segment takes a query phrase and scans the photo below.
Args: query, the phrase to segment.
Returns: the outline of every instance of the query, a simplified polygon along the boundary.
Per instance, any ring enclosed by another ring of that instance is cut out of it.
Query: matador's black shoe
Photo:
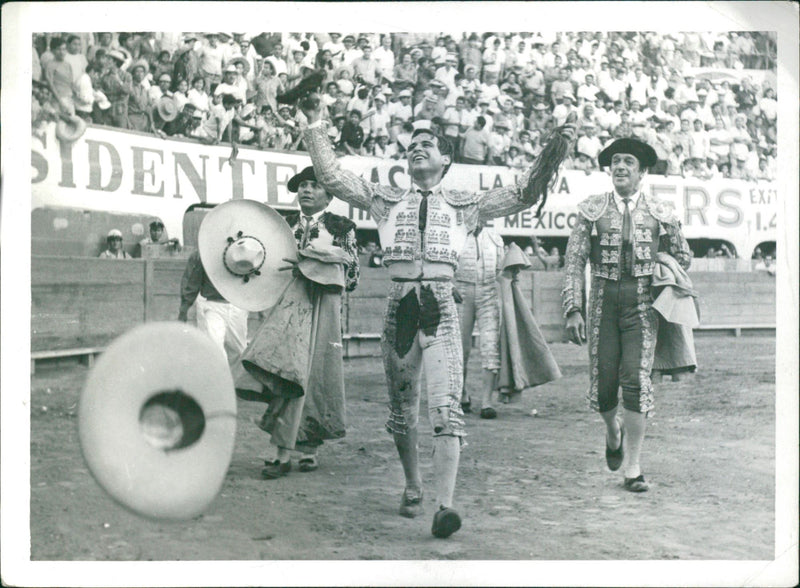
[[[645,492],[649,490],[649,486],[646,482],[643,475],[640,475],[634,478],[625,478],[624,483],[624,488],[629,491],[638,493]]]
[[[435,513],[432,526],[432,534],[438,538],[447,538],[461,528],[461,519],[459,515],[454,509],[441,506],[439,510]]]
[[[262,471],[262,478],[267,480],[276,479],[286,476],[291,470],[291,461],[281,462],[277,459],[271,462],[265,460],[265,467]]]

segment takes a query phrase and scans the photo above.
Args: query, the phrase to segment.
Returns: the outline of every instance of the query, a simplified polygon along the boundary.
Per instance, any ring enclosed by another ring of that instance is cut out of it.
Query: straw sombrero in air
[[[243,199],[229,201],[219,205],[209,212],[203,220],[198,233],[198,249],[204,269],[210,280],[224,298],[236,306],[249,311],[261,311],[275,305],[292,277],[292,271],[278,271],[288,265],[284,258],[297,260],[297,248],[294,236],[289,226],[279,213],[265,204],[252,200]]]

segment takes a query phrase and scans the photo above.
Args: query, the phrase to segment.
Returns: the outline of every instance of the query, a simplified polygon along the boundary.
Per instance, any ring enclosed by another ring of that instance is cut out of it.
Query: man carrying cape
[[[662,257],[667,254],[673,258],[672,268],[679,273],[690,266],[691,252],[681,230],[681,225],[668,204],[641,191],[641,182],[657,158],[654,149],[638,139],[624,138],[615,141],[601,152],[598,159],[601,167],[610,167],[613,191],[590,196],[578,205],[579,213],[567,245],[562,307],[570,340],[581,346],[587,335],[583,315],[583,277],[587,259],[591,265],[591,298],[587,307],[590,368],[589,402],[592,409],[600,412],[606,426],[606,462],[611,471],[619,470],[627,456],[624,472],[624,489],[633,492],[644,492],[649,488],[639,465],[645,430],[645,416],[655,408],[651,376],[655,356],[659,321],[651,290],[654,274]],[[675,353],[672,346],[664,344],[674,357],[683,359],[694,354]],[[620,387],[624,412],[622,421],[617,416]]]

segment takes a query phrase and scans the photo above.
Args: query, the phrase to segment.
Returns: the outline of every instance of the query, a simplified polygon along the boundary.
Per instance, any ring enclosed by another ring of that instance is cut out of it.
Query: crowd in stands
[[[655,147],[659,160],[654,173],[704,178],[775,179],[777,99],[774,83],[755,81],[742,70],[776,72],[776,41],[774,33],[744,32],[690,33],[466,33],[456,36],[421,33],[256,33],[95,33],[34,35],[33,61],[33,132],[42,121],[75,116],[92,123],[218,144],[224,141],[267,149],[302,150],[303,113],[293,105],[280,104],[276,98],[315,69],[325,73],[321,95],[330,124],[329,135],[339,153],[401,159],[416,121],[426,120],[454,143],[457,163],[501,165],[523,169],[538,155],[549,131],[565,122],[571,112],[577,112],[579,137],[565,167],[589,172],[597,167],[597,156],[607,142],[619,137],[637,136]]]

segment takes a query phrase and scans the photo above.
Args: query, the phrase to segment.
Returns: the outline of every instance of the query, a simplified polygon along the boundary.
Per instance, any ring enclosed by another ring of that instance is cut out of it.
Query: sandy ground
[[[84,463],[78,445],[76,403],[87,369],[77,364],[40,365],[31,382],[31,557],[35,560],[263,560],[308,559],[332,560],[385,559],[521,560],[620,559],[772,559],[774,555],[775,377],[775,338],[699,338],[697,346],[701,371],[692,379],[658,386],[656,415],[649,421],[643,466],[652,491],[637,495],[622,490],[622,475],[605,469],[601,419],[587,409],[583,394],[588,381],[586,350],[559,343],[552,346],[565,377],[524,395],[519,404],[498,406],[499,418],[491,422],[468,414],[469,446],[464,450],[455,497],[463,519],[463,529],[446,541],[430,535],[433,502],[430,426],[423,424],[421,451],[426,492],[425,516],[411,521],[396,515],[404,480],[393,443],[382,427],[388,411],[379,358],[346,361],[349,429],[345,439],[323,446],[319,471],[292,474],[274,482],[259,478],[269,439],[252,422],[263,406],[240,401],[235,452],[222,492],[204,515],[185,523],[159,523],[139,518],[114,504],[93,480]],[[476,356],[470,362],[471,382],[478,382],[479,364]],[[624,518],[628,532],[619,532]]]

